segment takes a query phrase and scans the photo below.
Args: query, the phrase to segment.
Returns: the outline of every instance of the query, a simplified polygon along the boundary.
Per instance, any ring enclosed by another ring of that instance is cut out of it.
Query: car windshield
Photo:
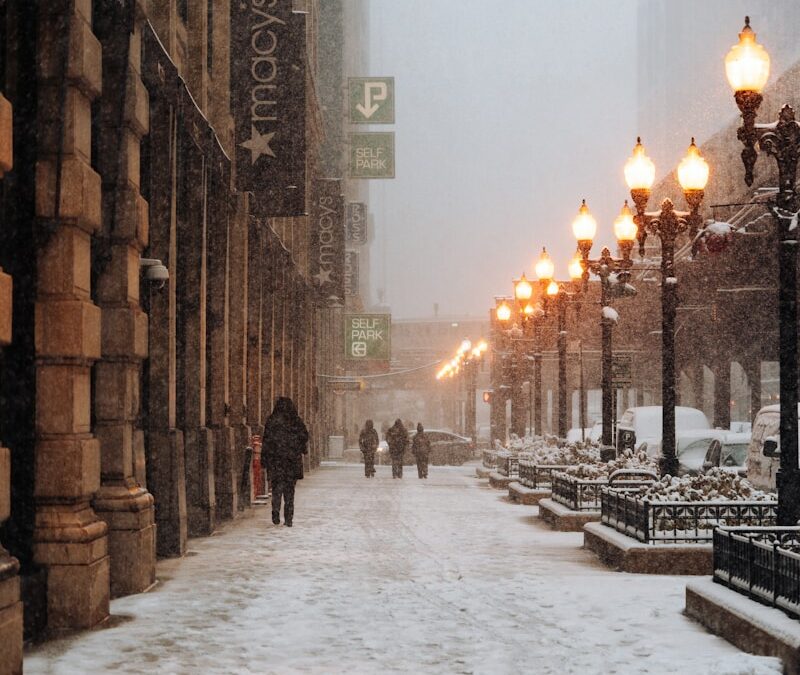
[[[746,460],[748,449],[748,444],[730,444],[723,446],[722,450],[720,466],[744,466]]]

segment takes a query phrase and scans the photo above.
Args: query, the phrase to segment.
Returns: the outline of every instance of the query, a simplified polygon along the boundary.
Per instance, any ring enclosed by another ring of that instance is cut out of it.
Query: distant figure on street
[[[389,451],[392,465],[392,478],[402,478],[403,468],[403,456],[408,445],[409,441],[408,433],[401,420],[398,418],[393,425],[386,433],[386,440],[389,447]]]
[[[378,434],[374,427],[372,420],[366,420],[364,428],[361,431],[359,437],[359,445],[364,457],[365,473],[365,477],[374,477],[375,473],[375,456],[379,441]]]
[[[412,453],[416,459],[419,479],[427,479],[428,475],[428,465],[431,446],[430,441],[424,431],[423,425],[418,423],[417,428],[417,432],[414,437],[412,444]]]
[[[268,470],[272,486],[272,520],[275,525],[280,524],[280,510],[282,497],[284,502],[284,522],[287,527],[291,527],[293,518],[295,485],[297,480],[303,478],[303,460],[302,455],[307,453],[308,431],[298,413],[295,405],[289,397],[279,397],[265,425],[262,443],[262,462]]]

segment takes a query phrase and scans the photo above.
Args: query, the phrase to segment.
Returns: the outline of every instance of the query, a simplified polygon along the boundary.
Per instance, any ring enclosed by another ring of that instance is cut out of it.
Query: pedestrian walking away
[[[418,422],[417,430],[412,443],[412,454],[415,456],[418,470],[418,478],[423,479],[427,479],[428,475],[428,465],[430,452],[431,448],[430,441],[425,432],[422,424]]]
[[[409,442],[408,434],[405,427],[399,417],[390,429],[386,432],[386,440],[389,447],[389,451],[392,467],[392,478],[402,478],[403,468],[403,457]]]
[[[366,420],[364,428],[361,431],[359,437],[359,445],[364,458],[365,472],[366,477],[374,477],[375,473],[375,455],[379,442],[379,438],[377,432],[374,427],[372,420]]]
[[[272,520],[275,525],[280,523],[281,500],[284,504],[284,522],[287,527],[292,527],[294,507],[294,497],[296,481],[303,478],[303,454],[307,454],[308,431],[297,411],[295,404],[289,397],[279,397],[265,425],[262,443],[262,461],[269,473],[272,485]]]

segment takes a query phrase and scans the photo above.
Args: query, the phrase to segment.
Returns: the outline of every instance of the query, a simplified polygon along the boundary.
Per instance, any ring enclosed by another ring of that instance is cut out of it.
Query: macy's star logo
[[[259,133],[255,127],[251,125],[251,138],[244,142],[240,143],[240,147],[243,147],[251,152],[251,163],[253,166],[262,155],[267,155],[274,158],[276,157],[275,152],[271,149],[270,144],[276,132],[263,134]]]
[[[326,283],[331,283],[332,281],[331,277],[332,271],[330,268],[325,270],[320,270],[320,272],[313,276],[317,281],[317,285],[321,286]]]

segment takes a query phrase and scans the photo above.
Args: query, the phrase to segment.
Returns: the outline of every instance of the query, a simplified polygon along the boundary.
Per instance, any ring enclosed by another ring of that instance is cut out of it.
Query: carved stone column
[[[39,128],[36,179],[36,211],[43,240],[38,251],[37,299],[35,310],[36,380],[36,440],[34,561],[47,569],[47,626],[51,629],[88,628],[103,620],[109,613],[109,561],[106,523],[96,516],[90,502],[100,486],[100,445],[91,432],[91,367],[101,356],[101,311],[91,300],[91,238],[101,225],[101,180],[91,166],[92,146],[91,103],[101,92],[101,48],[91,29],[92,9],[90,0],[76,0],[73,14],[66,15],[69,2],[39,2]],[[68,58],[59,37],[68,34]],[[60,140],[63,153],[58,171]],[[61,88],[66,67],[66,90]]]
[[[140,192],[140,142],[149,129],[149,100],[141,76],[141,24],[135,20],[133,33],[108,11],[102,16],[103,26],[96,27],[103,46],[104,68],[104,95],[101,100],[99,152],[98,162],[103,178],[103,226],[95,257],[98,274],[98,303],[102,309],[102,359],[95,365],[95,428],[101,448],[101,487],[94,501],[95,511],[108,525],[112,598],[140,592],[155,583],[155,534],[153,497],[144,487],[144,445],[142,432],[137,427],[140,410],[140,383],[142,363],[148,348],[148,320],[140,305],[139,259],[148,241],[148,206]]]

